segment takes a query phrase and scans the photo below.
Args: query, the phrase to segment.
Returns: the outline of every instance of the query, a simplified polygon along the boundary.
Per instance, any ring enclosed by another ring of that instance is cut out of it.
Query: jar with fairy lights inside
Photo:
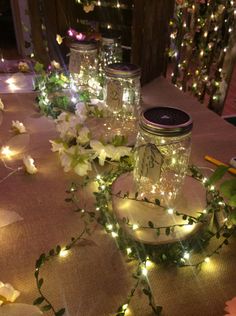
[[[141,71],[139,67],[133,64],[125,63],[115,63],[107,66],[105,70],[104,100],[111,117],[116,119],[125,124],[128,121],[136,120],[135,119],[139,110],[140,104],[140,77]]]
[[[133,175],[137,191],[143,196],[151,200],[159,199],[164,206],[173,207],[177,196],[181,191],[188,167],[191,147],[191,133],[193,124],[190,116],[185,112],[177,108],[169,107],[155,107],[143,111],[140,118],[139,127],[135,148],[134,161],[134,168]]]
[[[98,74],[98,49],[96,41],[88,41],[84,40],[82,41],[78,41],[70,44],[70,53],[69,66],[69,70],[75,80],[78,81],[79,85],[87,85],[89,80],[92,79],[97,78]]]
[[[103,35],[102,40],[101,38],[100,55],[100,65],[102,73],[103,73],[106,67],[110,64],[117,63],[122,61],[122,50],[120,41],[118,37],[114,37],[110,35]]]

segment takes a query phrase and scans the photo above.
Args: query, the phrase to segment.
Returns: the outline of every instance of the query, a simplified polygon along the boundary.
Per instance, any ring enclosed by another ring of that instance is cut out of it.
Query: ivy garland
[[[38,95],[36,99],[39,109],[45,116],[49,116],[55,119],[64,111],[75,113],[75,104],[79,102],[84,102],[89,107],[92,99],[96,99],[102,101],[103,97],[102,92],[102,87],[101,76],[98,75],[96,78],[91,78],[91,84],[86,85],[78,84],[73,78],[73,77],[63,70],[57,62],[57,68],[50,66],[49,70],[45,72],[44,66],[38,62],[33,66],[37,74],[34,83],[34,90],[38,92]],[[94,105],[93,107],[93,111],[98,111]],[[102,115],[98,113],[98,117]],[[96,118],[96,113],[94,115]]]
[[[142,287],[143,294],[147,296],[149,304],[155,315],[160,315],[162,310],[162,306],[155,305],[147,276],[150,261],[165,265],[174,264],[180,267],[187,267],[191,266],[200,269],[203,263],[209,262],[211,257],[219,253],[221,249],[224,245],[228,245],[230,239],[235,232],[236,217],[235,198],[234,190],[236,186],[236,179],[227,180],[221,184],[219,190],[215,188],[214,184],[222,178],[228,168],[221,165],[208,180],[196,166],[189,167],[189,176],[193,177],[196,181],[200,181],[206,190],[206,210],[199,212],[199,216],[194,217],[178,211],[172,211],[176,216],[180,216],[185,222],[185,224],[157,227],[151,221],[147,221],[147,225],[135,227],[135,229],[148,229],[155,230],[158,237],[162,229],[168,235],[174,232],[176,226],[191,225],[199,223],[205,224],[205,229],[187,240],[170,244],[154,246],[142,244],[134,240],[126,234],[122,226],[126,225],[134,229],[128,218],[124,218],[121,226],[110,207],[113,195],[112,190],[112,184],[123,173],[132,171],[133,167],[131,157],[122,159],[117,168],[106,172],[102,175],[98,175],[94,178],[85,177],[82,184],[72,183],[69,189],[66,191],[68,196],[65,201],[74,205],[75,211],[79,213],[85,224],[84,229],[80,235],[76,238],[73,237],[70,242],[63,248],[58,245],[55,249],[51,249],[48,254],[41,254],[35,265],[35,276],[37,288],[40,295],[34,302],[35,305],[40,305],[44,311],[51,310],[55,316],[62,316],[65,312],[64,308],[57,311],[43,293],[42,288],[44,280],[40,275],[40,269],[46,262],[58,255],[63,255],[63,251],[68,251],[83,238],[84,234],[90,234],[89,227],[89,222],[97,221],[116,241],[118,247],[127,257],[129,261],[134,260],[137,264],[136,272],[132,275],[135,281],[133,287],[125,301],[118,309],[115,316],[125,316],[126,312],[133,297],[138,287]],[[83,208],[77,193],[90,183],[95,181],[98,187],[97,191],[93,193],[95,197],[95,210],[90,210]],[[118,193],[114,195],[118,198],[135,200],[143,203],[147,203],[157,205],[163,209],[164,212],[169,210],[157,199],[153,202],[145,198],[140,199],[138,191],[134,196],[130,196],[128,192],[124,194]],[[218,244],[214,249],[210,251],[202,258],[201,252],[209,243],[213,239],[219,240]],[[220,212],[225,213],[225,220],[219,225],[216,214]],[[194,262],[189,258],[192,253],[199,253],[201,258]],[[222,194],[227,198],[228,202],[226,204]],[[210,223],[209,216],[211,217]]]

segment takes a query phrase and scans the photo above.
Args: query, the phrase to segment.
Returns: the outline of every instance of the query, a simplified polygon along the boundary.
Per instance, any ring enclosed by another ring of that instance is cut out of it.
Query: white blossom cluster
[[[61,164],[66,172],[73,170],[77,174],[80,176],[84,176],[88,174],[88,172],[92,170],[92,163],[97,158],[101,166],[104,166],[106,160],[108,159],[112,161],[119,161],[122,157],[131,155],[131,148],[124,146],[115,146],[111,144],[105,144],[101,141],[93,139],[90,130],[85,124],[87,116],[87,110],[84,103],[81,102],[76,105],[76,110],[75,114],[64,112],[60,114],[56,121],[56,127],[59,134],[59,138],[55,140],[51,141],[53,152],[58,152]]]

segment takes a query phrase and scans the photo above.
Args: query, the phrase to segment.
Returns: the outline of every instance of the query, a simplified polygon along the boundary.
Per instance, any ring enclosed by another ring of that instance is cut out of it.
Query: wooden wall
[[[166,50],[169,45],[169,21],[173,15],[175,0],[134,0],[133,25],[132,55],[132,62],[140,65],[142,69],[142,83],[147,83],[161,74],[165,74],[167,66],[168,59]]]
[[[165,73],[167,58],[166,50],[169,40],[169,21],[174,9],[174,0],[118,0],[121,6],[119,9],[108,6],[96,6],[92,12],[85,13],[82,5],[75,2],[75,0],[28,0],[32,26],[32,39],[36,50],[35,57],[47,64],[50,60],[55,59],[62,63],[69,51],[64,43],[59,46],[56,41],[56,33],[65,36],[67,30],[71,27],[79,31],[89,30],[86,24],[92,24],[96,30],[101,32],[108,31],[108,23],[111,27],[111,30],[120,33],[122,40],[122,45],[126,47],[132,47],[131,58],[130,57],[130,50],[124,50],[124,56],[126,61],[130,60],[134,63],[140,65],[142,69],[142,84],[150,81],[161,74]],[[117,4],[117,0],[108,0],[105,2]],[[46,31],[41,29],[41,24],[46,25]],[[47,51],[46,46],[48,46],[48,53]],[[121,7],[124,3],[124,8]]]

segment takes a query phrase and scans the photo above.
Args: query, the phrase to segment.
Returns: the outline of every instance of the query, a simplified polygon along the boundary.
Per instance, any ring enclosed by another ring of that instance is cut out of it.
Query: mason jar
[[[105,38],[105,36],[101,38],[100,57],[101,69],[104,73],[105,68],[110,64],[117,63],[122,61],[122,50],[120,42],[118,38],[106,36]]]
[[[155,107],[143,111],[140,118],[139,129],[136,141],[134,157],[134,167],[133,176],[137,191],[143,196],[152,200],[159,199],[164,206],[173,207],[175,200],[183,185],[185,176],[188,168],[191,146],[191,132],[193,124],[190,116],[185,112],[177,108],[169,107]]]
[[[98,52],[97,43],[94,41],[80,41],[70,44],[70,49],[69,70],[73,77],[78,80],[81,85],[85,84],[86,85],[91,78],[97,77],[98,73]]]
[[[125,121],[135,118],[139,109],[140,103],[140,77],[141,71],[139,67],[133,64],[123,63],[115,63],[107,66],[105,70],[104,100],[109,112],[112,116]]]

